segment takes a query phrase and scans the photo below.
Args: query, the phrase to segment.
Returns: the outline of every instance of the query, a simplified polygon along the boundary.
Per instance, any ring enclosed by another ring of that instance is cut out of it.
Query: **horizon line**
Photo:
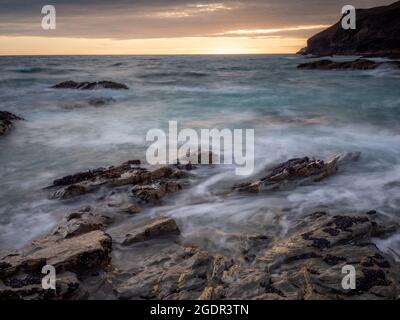
[[[158,53],[140,54],[103,54],[99,53],[95,54],[0,54],[0,57],[47,57],[54,56],[52,57],[61,56],[224,56],[228,55],[231,56],[236,55],[234,56],[253,55],[297,55],[297,53],[289,52],[283,52],[281,53],[190,53],[174,54],[162,53],[156,54]]]

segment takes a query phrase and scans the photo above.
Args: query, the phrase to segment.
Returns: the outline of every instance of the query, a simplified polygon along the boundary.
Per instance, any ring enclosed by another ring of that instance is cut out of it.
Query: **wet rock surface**
[[[144,263],[137,266],[133,275],[128,270],[110,276],[115,289],[116,298],[125,299],[363,299],[367,298],[378,299],[395,299],[399,293],[398,284],[398,275],[395,263],[391,259],[380,252],[370,240],[376,221],[371,220],[367,215],[338,215],[332,216],[323,212],[317,212],[302,219],[286,239],[273,239],[263,236],[246,238],[247,245],[242,257],[232,258],[217,254],[212,254],[198,247],[181,245],[172,239],[155,254],[145,256]],[[356,289],[352,290],[343,289],[342,284],[343,275],[342,270],[343,265],[353,265],[356,271]],[[249,249],[252,253],[252,259],[248,259]]]
[[[152,203],[160,201],[165,196],[179,191],[184,188],[177,180],[188,178],[187,172],[179,169],[175,166],[165,166],[151,170],[140,167],[140,160],[132,160],[126,162],[121,165],[116,167],[102,168],[81,172],[76,174],[63,177],[54,181],[52,185],[46,188],[47,189],[62,187],[51,194],[51,199],[69,199],[83,195],[90,192],[93,192],[103,186],[110,188],[110,189],[127,186],[133,186],[129,192],[128,192],[134,201],[132,204],[143,203]]]
[[[140,167],[140,161],[132,160],[115,167],[100,168],[71,175],[55,180],[50,188],[58,188],[70,197],[92,192],[104,186],[110,189],[100,199],[100,208],[83,207],[68,214],[51,233],[20,249],[0,254],[0,299],[85,299],[89,298],[126,299],[396,299],[399,295],[399,264],[386,254],[380,251],[371,240],[376,237],[388,237],[399,230],[398,222],[376,211],[335,214],[323,211],[303,216],[283,233],[269,233],[269,225],[265,225],[263,234],[229,233],[215,230],[235,248],[235,253],[228,251],[216,251],[188,241],[180,225],[167,210],[155,215],[142,211],[145,207],[155,208],[163,198],[182,189],[192,168],[179,165],[149,169]],[[340,165],[360,159],[360,153],[354,152],[334,157],[327,161],[311,159],[307,157],[291,159],[268,170],[258,179],[247,185],[234,186],[234,191],[258,192],[262,189],[278,189],[294,184],[316,182],[335,173]],[[55,267],[57,272],[56,290],[42,289],[42,267],[48,264]],[[342,268],[346,265],[354,266],[356,273],[356,289],[344,289]]]
[[[266,189],[269,190],[273,190],[280,189],[291,184],[302,184],[319,181],[334,174],[338,168],[338,161],[341,157],[337,156],[327,161],[311,159],[307,157],[291,159],[271,169],[267,175],[257,180],[238,184],[232,187],[232,191],[239,192],[247,192],[256,193]]]
[[[297,67],[300,69],[304,69],[333,70],[372,70],[384,66],[400,69],[400,62],[396,61],[378,62],[366,59],[358,59],[353,61],[341,61],[323,60],[319,60],[311,62],[301,64]]]
[[[122,90],[126,90],[129,88],[124,84],[123,84],[111,81],[86,82],[77,82],[70,80],[69,81],[65,81],[55,85],[51,87],[57,89],[68,89],[89,90],[103,89]]]
[[[0,257],[0,299],[7,299],[68,299],[82,297],[86,294],[80,290],[79,278],[84,272],[106,267],[110,263],[112,243],[111,237],[103,231],[105,227],[110,221],[105,217],[86,210],[70,214],[58,227],[54,232],[43,238],[35,240],[32,244],[18,250],[2,253]],[[42,286],[42,268],[48,264],[54,267],[57,275],[56,290],[45,290]]]
[[[12,128],[13,124],[13,122],[19,120],[23,120],[23,119],[9,112],[5,111],[0,111],[0,136],[4,135],[5,134]]]
[[[159,217],[149,220],[147,219],[138,223],[132,224],[125,224],[120,227],[116,228],[113,232],[116,236],[114,237],[115,241],[124,245],[128,245],[137,242],[144,241],[167,235],[177,235],[181,233],[174,219],[170,217]]]

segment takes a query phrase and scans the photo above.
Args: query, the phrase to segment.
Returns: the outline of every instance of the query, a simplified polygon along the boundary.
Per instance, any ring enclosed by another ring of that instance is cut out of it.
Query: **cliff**
[[[377,7],[368,9],[356,9],[356,15],[357,21],[355,30],[344,30],[341,25],[341,19],[336,24],[312,37],[308,41],[307,46],[298,53],[316,55],[320,56],[331,55],[352,55],[375,56],[384,56],[397,58],[400,57],[400,0],[388,6]]]

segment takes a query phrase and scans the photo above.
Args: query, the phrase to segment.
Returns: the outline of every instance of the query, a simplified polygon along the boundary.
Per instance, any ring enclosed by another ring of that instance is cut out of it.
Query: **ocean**
[[[57,178],[88,169],[118,164],[131,159],[145,160],[145,152],[149,144],[145,139],[147,131],[153,128],[167,129],[169,120],[177,120],[179,128],[210,128],[255,128],[255,162],[257,171],[292,158],[306,156],[324,159],[346,152],[361,152],[360,160],[339,168],[337,174],[320,182],[280,191],[226,198],[215,196],[217,192],[225,189],[244,178],[233,175],[234,166],[223,165],[195,169],[189,189],[168,198],[161,206],[147,208],[140,214],[149,216],[168,215],[175,217],[185,239],[216,251],[236,250],[226,235],[245,232],[249,233],[270,232],[284,236],[294,220],[308,213],[319,210],[335,213],[353,213],[377,210],[380,214],[400,218],[400,73],[389,69],[379,69],[371,71],[331,71],[297,70],[297,65],[310,59],[293,55],[268,55],[218,56],[65,56],[43,57],[0,57],[0,110],[9,111],[26,119],[15,123],[15,128],[0,140],[0,249],[16,248],[49,231],[69,212],[86,204],[97,208],[99,194],[91,194],[71,200],[51,200],[45,187]],[[111,80],[128,85],[129,91],[98,90],[88,91],[50,89],[54,85],[64,80],[87,81]],[[400,235],[396,235],[376,242],[385,251],[390,249],[400,252]],[[127,221],[138,217],[125,216]]]

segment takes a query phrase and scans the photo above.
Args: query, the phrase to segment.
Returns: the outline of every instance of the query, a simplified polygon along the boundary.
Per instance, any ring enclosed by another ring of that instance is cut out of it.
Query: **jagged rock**
[[[397,283],[398,279],[391,258],[383,255],[371,241],[371,237],[377,224],[368,215],[339,215],[333,216],[320,212],[309,216],[302,220],[294,229],[297,230],[288,239],[278,241],[270,247],[258,253],[255,264],[259,263],[271,272],[271,280],[275,288],[281,292],[284,297],[292,299],[318,299],[377,298],[394,299],[398,293]],[[344,290],[341,285],[343,277],[342,268],[345,264],[355,266],[357,283],[355,290]]]
[[[53,185],[46,188],[48,189],[61,186],[64,187],[54,192],[52,196],[53,199],[69,199],[95,190],[99,187],[105,185],[112,187],[120,187],[130,185],[136,186],[132,189],[132,193],[139,201],[147,203],[160,200],[165,195],[176,192],[182,189],[182,185],[176,182],[175,180],[183,179],[188,177],[187,173],[172,166],[165,166],[152,170],[138,167],[141,161],[133,160],[116,167],[111,167],[107,169],[103,168],[81,172],[73,175],[66,176],[60,179],[54,180]]]
[[[255,181],[238,184],[232,187],[232,191],[243,192],[259,192],[264,188],[269,189],[277,189],[281,188],[289,183],[306,183],[319,181],[333,174],[337,171],[337,163],[340,158],[339,155],[327,161],[319,160],[312,160],[307,157],[292,159],[272,169],[268,175],[260,179]]]
[[[103,230],[112,223],[113,219],[108,216],[92,212],[90,207],[78,211],[70,214],[60,224],[53,233],[56,237],[69,238],[85,233],[96,230]]]
[[[360,55],[375,56],[400,57],[400,35],[399,31],[400,23],[398,18],[400,15],[400,2],[398,1],[388,6],[378,7],[367,9],[356,9],[356,15],[357,21],[355,30],[346,30],[342,28],[341,21],[312,37],[308,40],[306,49],[302,53],[316,55]]]
[[[53,86],[52,87],[52,88],[59,89],[73,89],[86,90],[105,89],[122,90],[122,89],[126,90],[129,88],[124,84],[122,84],[110,81],[87,82],[86,82],[65,81],[60,83]]]
[[[53,194],[51,197],[53,199],[68,199],[76,197],[86,193],[93,189],[89,184],[80,183],[82,184],[78,184],[70,185],[55,192]]]
[[[396,68],[400,68],[400,62],[395,61],[381,62],[376,62],[371,60],[363,59],[358,59],[354,61],[341,61],[323,60],[319,60],[311,62],[301,64],[297,67],[300,69],[308,69],[329,70],[333,70],[337,69],[342,70],[349,70],[347,69],[356,70],[372,70],[382,66],[388,66]]]
[[[370,239],[378,225],[382,222],[379,214],[333,215],[318,211],[301,219],[284,239],[274,238],[264,235],[253,235],[245,238],[246,246],[242,257],[229,258],[221,255],[211,253],[194,246],[184,246],[170,238],[164,238],[161,246],[152,251],[147,251],[144,243],[138,243],[130,250],[136,250],[135,255],[140,255],[140,263],[135,265],[132,270],[109,275],[117,298],[126,299],[367,299],[394,299],[398,295],[397,278],[397,270],[393,260],[380,252]],[[343,276],[342,267],[348,263],[356,268],[356,290],[344,290],[341,286]]]
[[[145,258],[146,264],[142,266],[133,274],[124,281],[116,285],[115,291],[118,298],[123,299],[166,299],[170,300],[185,299],[215,299],[222,298],[220,283],[223,274],[232,264],[231,260],[221,256],[214,256],[205,251],[195,247],[184,247],[177,244],[167,244],[169,245],[154,255]]]
[[[170,217],[160,217],[148,220],[144,220],[136,224],[126,224],[113,230],[112,233],[114,240],[124,245],[128,245],[137,242],[144,241],[158,237],[162,236],[171,235],[176,235],[180,233],[179,229],[174,219]]]
[[[144,186],[138,185],[131,189],[133,195],[139,202],[144,203],[153,203],[161,200],[165,196],[182,190],[182,186],[178,183],[174,181],[165,181],[167,182],[162,182],[149,185],[142,185]]]
[[[86,181],[93,181],[96,179],[108,179],[119,178],[121,175],[130,170],[134,167],[140,166],[140,160],[130,160],[117,167],[99,168],[82,172],[72,175],[70,175],[54,180],[53,185],[50,187],[57,186],[62,186],[74,184]]]
[[[5,111],[0,111],[0,136],[5,134],[12,128],[13,122],[13,121],[18,120],[23,120],[23,119],[9,112]]]

